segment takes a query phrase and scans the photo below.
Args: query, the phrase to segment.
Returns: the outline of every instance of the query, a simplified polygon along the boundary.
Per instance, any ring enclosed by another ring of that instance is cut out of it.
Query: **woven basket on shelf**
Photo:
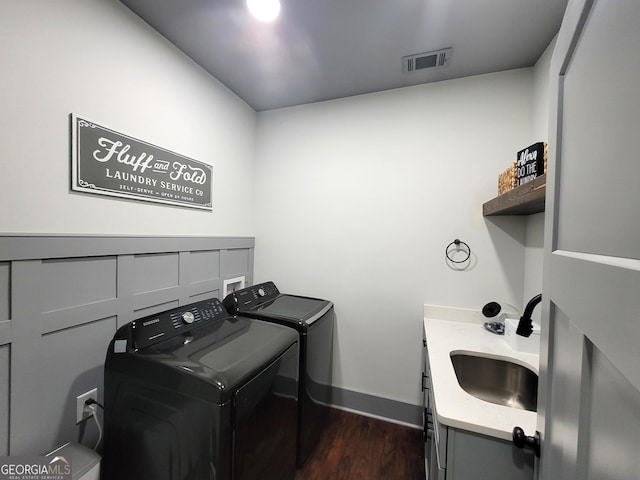
[[[516,187],[516,162],[513,162],[511,166],[506,169],[505,171],[498,175],[498,194],[500,195],[509,191]]]

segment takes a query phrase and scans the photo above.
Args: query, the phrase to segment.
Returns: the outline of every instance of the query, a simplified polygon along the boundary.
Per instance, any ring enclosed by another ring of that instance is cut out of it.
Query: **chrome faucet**
[[[542,294],[538,294],[531,299],[527,304],[518,324],[516,334],[525,337],[529,337],[533,331],[533,327],[531,317],[533,311],[536,306],[541,302],[542,298]]]

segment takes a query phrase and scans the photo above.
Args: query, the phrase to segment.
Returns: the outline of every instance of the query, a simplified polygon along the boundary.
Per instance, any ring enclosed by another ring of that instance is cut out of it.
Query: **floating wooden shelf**
[[[483,204],[483,216],[512,215],[528,215],[543,212],[545,208],[546,182],[546,173],[532,181],[520,186],[493,199]]]

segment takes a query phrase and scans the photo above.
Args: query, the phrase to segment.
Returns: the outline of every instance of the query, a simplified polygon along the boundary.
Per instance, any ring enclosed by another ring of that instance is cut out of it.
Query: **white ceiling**
[[[559,29],[568,0],[281,0],[281,16],[273,23],[262,23],[250,17],[243,0],[120,0],[127,6],[257,111],[308,103],[479,74],[533,66]],[[402,56],[448,48],[453,48],[450,63],[444,67],[427,69],[410,74],[403,73]]]

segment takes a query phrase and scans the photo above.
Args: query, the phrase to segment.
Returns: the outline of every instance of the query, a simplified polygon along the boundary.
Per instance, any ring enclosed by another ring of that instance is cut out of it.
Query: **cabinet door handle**
[[[535,452],[536,457],[540,458],[540,434],[537,430],[534,436],[526,436],[524,430],[520,427],[516,426],[513,430],[512,435],[512,439],[515,446],[519,448],[529,447]]]

